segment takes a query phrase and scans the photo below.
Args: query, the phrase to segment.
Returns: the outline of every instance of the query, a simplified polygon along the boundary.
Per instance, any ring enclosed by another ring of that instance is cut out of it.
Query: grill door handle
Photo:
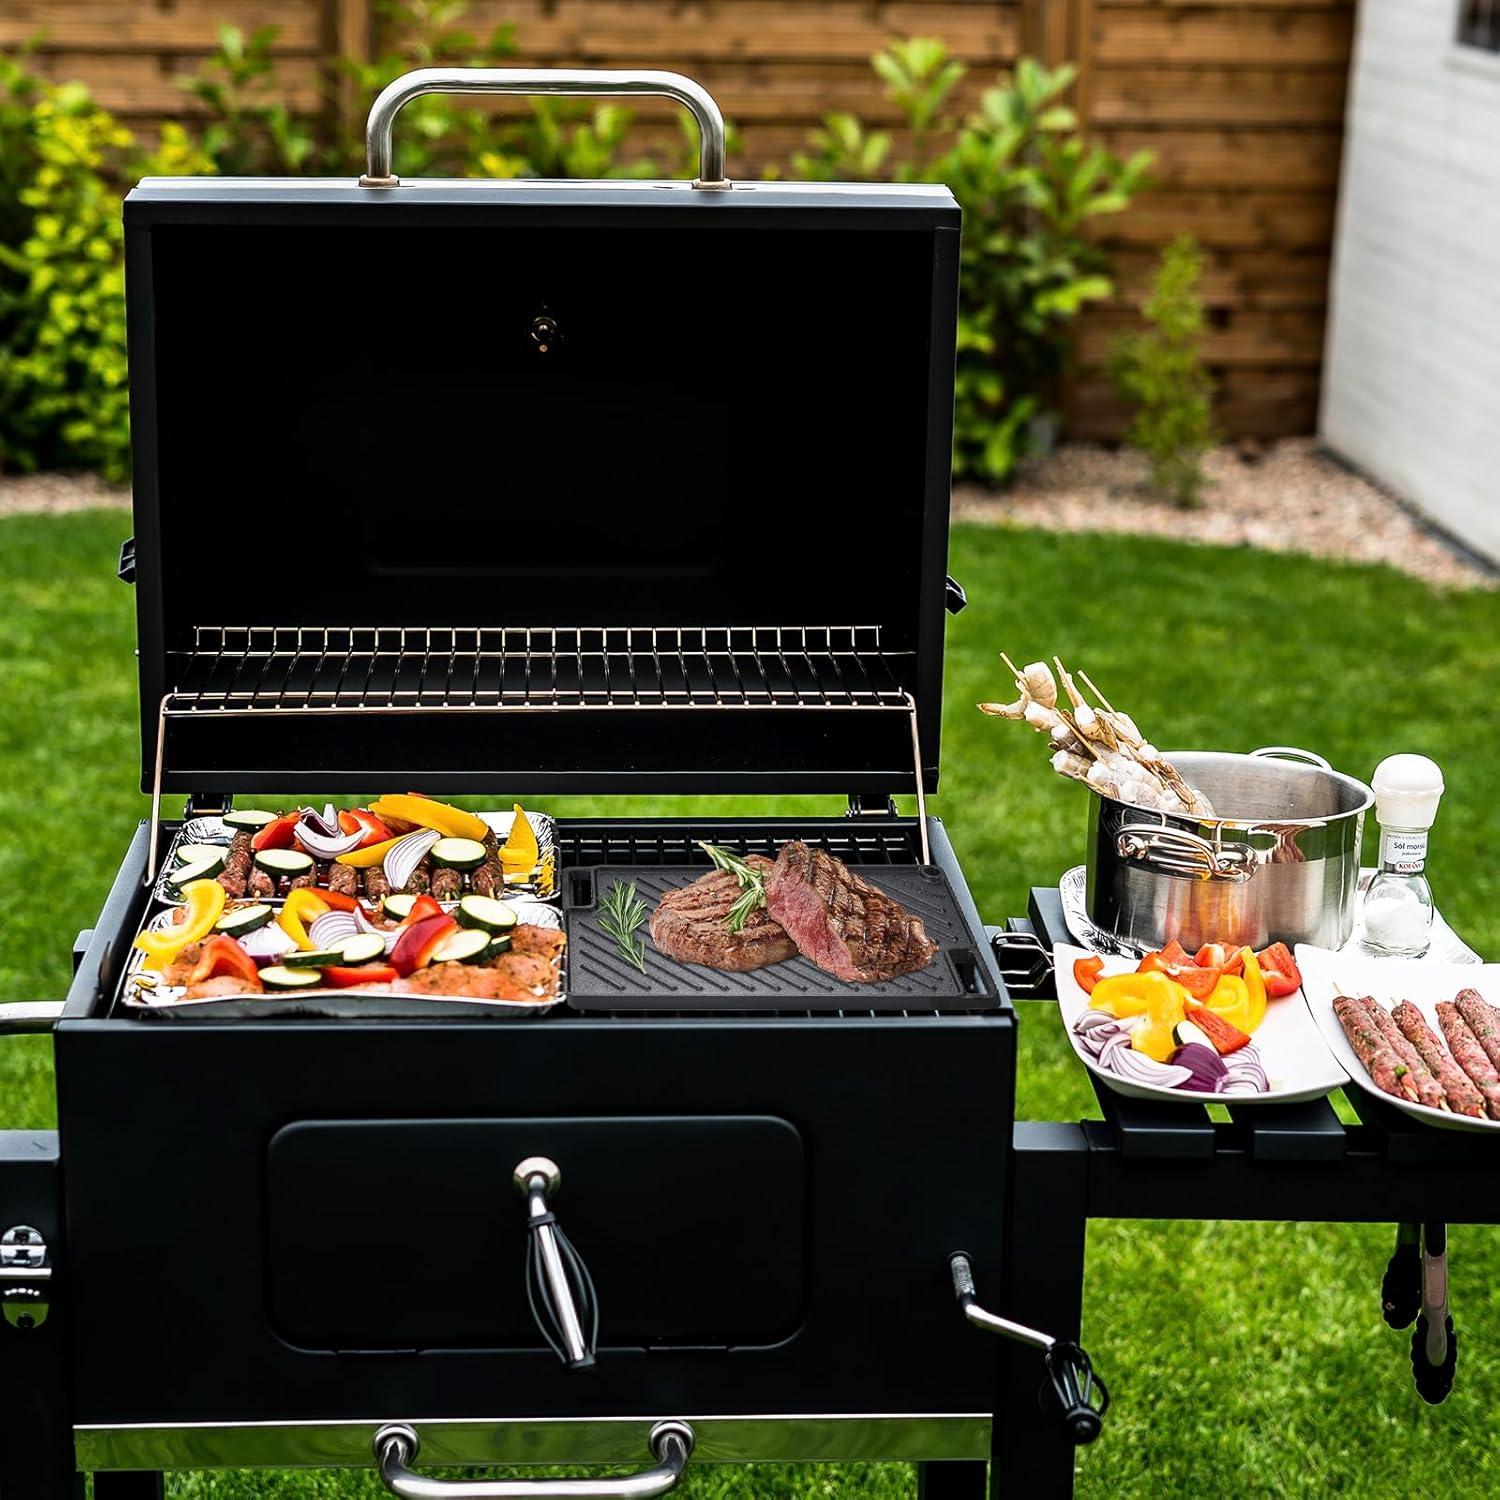
[[[647,1440],[655,1465],[634,1474],[610,1478],[576,1477],[510,1480],[445,1481],[423,1477],[410,1468],[421,1446],[415,1429],[398,1423],[381,1428],[375,1435],[374,1448],[380,1476],[387,1490],[404,1500],[645,1500],[671,1492],[682,1478],[695,1443],[694,1431],[686,1422],[662,1421],[652,1428]]]
[[[409,101],[428,93],[486,94],[532,96],[649,96],[670,98],[690,109],[700,133],[700,170],[693,187],[708,190],[728,189],[731,185],[725,174],[726,143],[723,113],[708,91],[693,80],[675,72],[651,70],[585,70],[506,68],[422,68],[404,74],[385,87],[372,103],[366,126],[367,169],[359,184],[368,187],[393,187],[400,184],[392,171],[392,127],[396,116]]]

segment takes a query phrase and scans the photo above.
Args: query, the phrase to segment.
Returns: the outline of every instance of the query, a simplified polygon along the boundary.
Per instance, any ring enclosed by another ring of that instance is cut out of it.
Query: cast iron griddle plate
[[[923,921],[927,934],[941,949],[926,969],[879,984],[845,984],[801,956],[749,972],[730,972],[671,960],[656,949],[645,926],[646,970],[644,976],[621,957],[616,942],[598,926],[595,901],[615,880],[632,881],[652,912],[665,891],[691,883],[708,871],[702,866],[605,866],[564,872],[564,912],[568,941],[568,1005],[582,1011],[839,1011],[974,1010],[995,1005],[993,990],[944,874],[934,867],[858,866],[857,872]]]

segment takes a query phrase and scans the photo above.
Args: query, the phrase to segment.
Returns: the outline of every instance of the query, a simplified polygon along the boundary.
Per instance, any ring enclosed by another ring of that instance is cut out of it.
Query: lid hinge
[[[852,818],[873,817],[894,818],[899,815],[894,798],[888,795],[856,793],[849,795],[846,816]]]
[[[137,558],[136,539],[132,536],[123,542],[120,549],[117,567],[117,579],[128,584],[135,584],[137,574]]]
[[[217,792],[211,793],[193,792],[188,795],[184,810],[184,818],[207,817],[220,817],[231,810],[233,805],[233,797],[231,793]]]

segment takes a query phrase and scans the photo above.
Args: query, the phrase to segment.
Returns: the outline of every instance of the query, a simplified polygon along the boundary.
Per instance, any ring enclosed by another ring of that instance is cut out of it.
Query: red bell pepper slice
[[[1251,1039],[1249,1035],[1212,1010],[1207,1005],[1195,1000],[1185,1005],[1186,1018],[1204,1032],[1220,1056],[1227,1055],[1247,1045]]]
[[[437,916],[445,915],[439,902],[428,894],[424,893],[417,896],[408,915],[397,926],[404,928],[412,927],[418,922]]]
[[[245,981],[258,990],[263,989],[256,962],[236,939],[219,933],[204,941],[199,960],[190,976],[190,982],[196,984],[217,976],[231,976]]]
[[[1073,967],[1074,980],[1086,994],[1091,994],[1102,973],[1104,962],[1102,957],[1096,955],[1075,960]]]
[[[266,825],[252,836],[251,845],[254,850],[289,848],[294,844],[294,831],[300,819],[300,812],[285,815]]]
[[[357,966],[333,966],[321,970],[322,980],[330,986],[340,988],[366,984],[389,984],[395,982],[400,976],[394,966],[382,964],[368,964]]]
[[[391,964],[403,978],[430,962],[433,951],[448,934],[457,929],[457,922],[440,911],[438,915],[425,918],[405,928],[388,956]]]
[[[1194,957],[1193,962],[1202,967],[1215,969],[1220,972],[1237,975],[1242,972],[1243,964],[1240,946],[1214,943],[1204,945]]]
[[[372,813],[365,809],[339,811],[338,820],[341,831],[347,834],[362,830],[365,836],[356,848],[366,848],[390,839],[395,835],[388,826]]]
[[[310,887],[308,892],[323,902],[330,910],[345,911],[362,911],[368,919],[374,920],[370,911],[358,897],[334,891],[324,887]]]
[[[1277,942],[1256,954],[1268,999],[1282,998],[1295,993],[1302,983],[1302,977],[1291,952],[1284,943]]]

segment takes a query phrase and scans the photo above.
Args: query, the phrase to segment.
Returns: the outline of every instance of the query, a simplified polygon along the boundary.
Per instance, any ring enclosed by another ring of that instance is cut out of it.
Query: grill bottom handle
[[[1037,1396],[1042,1410],[1060,1421],[1076,1446],[1092,1443],[1100,1434],[1110,1398],[1106,1383],[1094,1371],[1088,1354],[1075,1342],[1056,1339],[1048,1334],[992,1313],[978,1304],[970,1257],[957,1251],[949,1258],[954,1294],[967,1320],[978,1329],[1042,1350],[1045,1375]]]
[[[389,1424],[375,1433],[374,1450],[380,1476],[387,1490],[404,1500],[645,1500],[671,1492],[681,1480],[695,1444],[695,1433],[686,1422],[670,1420],[657,1423],[649,1432],[648,1443],[655,1465],[635,1474],[609,1478],[574,1477],[509,1480],[446,1481],[423,1477],[409,1467],[421,1449],[417,1431],[403,1424]]]

